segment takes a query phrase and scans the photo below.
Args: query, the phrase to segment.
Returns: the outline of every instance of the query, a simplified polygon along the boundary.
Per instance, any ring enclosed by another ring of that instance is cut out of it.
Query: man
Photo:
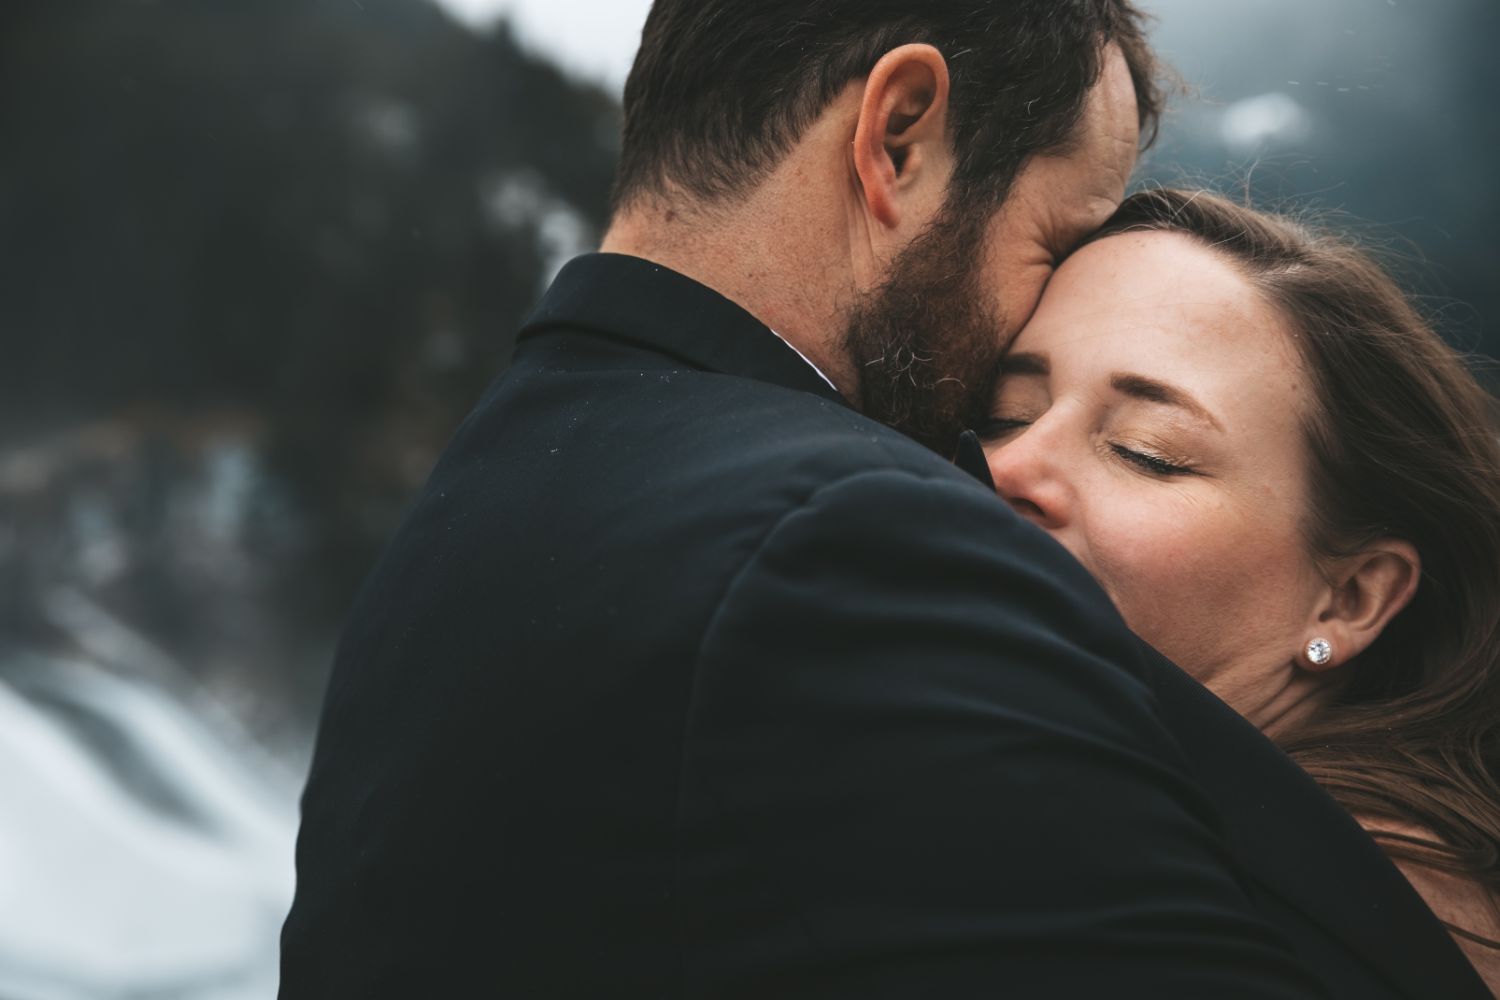
[[[297,899],[284,931],[283,997],[1309,997],[1323,994],[1272,924],[1302,919],[1222,828],[1205,759],[1239,760],[1243,744],[1126,633],[1107,600],[1074,562],[947,459],[982,400],[1004,344],[1029,315],[1055,262],[1116,208],[1158,101],[1138,16],[1126,0],[970,0],[955,2],[657,0],[628,86],[616,210],[603,250],[566,267],[526,328],[512,366],[477,406],[362,592],[341,645],[304,806]],[[1276,776],[1247,799],[1287,791]],[[1200,741],[1184,754],[1178,727]]]

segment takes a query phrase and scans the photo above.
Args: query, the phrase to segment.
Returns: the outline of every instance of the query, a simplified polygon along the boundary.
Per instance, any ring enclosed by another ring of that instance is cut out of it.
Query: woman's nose
[[[1065,471],[1060,440],[1035,423],[987,450],[989,465],[997,493],[1025,518],[1050,531],[1062,530],[1069,521],[1072,504],[1072,488]]]

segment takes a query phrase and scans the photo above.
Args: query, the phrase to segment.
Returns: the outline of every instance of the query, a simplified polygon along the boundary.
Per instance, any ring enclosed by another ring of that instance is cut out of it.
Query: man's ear
[[[1332,646],[1332,659],[1325,665],[1312,665],[1304,656],[1300,665],[1309,669],[1328,669],[1342,665],[1366,650],[1379,636],[1394,616],[1407,606],[1415,594],[1421,577],[1421,558],[1413,545],[1399,539],[1381,539],[1356,554],[1337,560],[1331,571],[1330,584],[1304,642],[1317,638],[1326,638]]]
[[[945,192],[948,178],[941,165],[949,160],[947,125],[950,80],[947,62],[937,49],[927,44],[906,44],[882,56],[867,78],[853,145],[853,165],[869,215],[888,230],[901,228],[904,204],[918,185],[936,185]]]

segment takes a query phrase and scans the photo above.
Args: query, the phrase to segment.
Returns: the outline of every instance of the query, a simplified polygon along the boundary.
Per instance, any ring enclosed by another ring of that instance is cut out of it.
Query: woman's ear
[[[946,60],[936,48],[925,43],[899,46],[881,58],[867,78],[853,142],[853,168],[867,214],[882,227],[893,230],[901,228],[905,210],[914,195],[931,202],[934,191],[939,200],[946,191],[951,165],[947,131],[950,78]]]
[[[1318,638],[1327,639],[1333,650],[1328,663],[1316,664],[1304,655],[1300,664],[1306,669],[1325,670],[1340,666],[1369,648],[1396,614],[1407,606],[1415,594],[1421,577],[1420,557],[1414,545],[1398,539],[1381,539],[1356,554],[1338,559],[1330,571],[1328,590],[1309,629],[1308,641]]]

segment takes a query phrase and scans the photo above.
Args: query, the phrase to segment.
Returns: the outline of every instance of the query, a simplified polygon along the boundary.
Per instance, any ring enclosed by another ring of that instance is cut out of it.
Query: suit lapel
[[[960,437],[953,462],[960,470],[968,473],[992,492],[996,491],[996,486],[988,463],[988,459],[978,436],[973,430],[966,430]]]
[[[1159,661],[1157,695],[1163,712],[1201,786],[1227,824],[1229,841],[1259,890],[1275,896],[1348,947],[1402,995],[1418,1000],[1442,997],[1446,1000],[1487,1000],[1492,997],[1444,927],[1370,837],[1296,765],[1234,711],[1181,670],[1153,653]]]

